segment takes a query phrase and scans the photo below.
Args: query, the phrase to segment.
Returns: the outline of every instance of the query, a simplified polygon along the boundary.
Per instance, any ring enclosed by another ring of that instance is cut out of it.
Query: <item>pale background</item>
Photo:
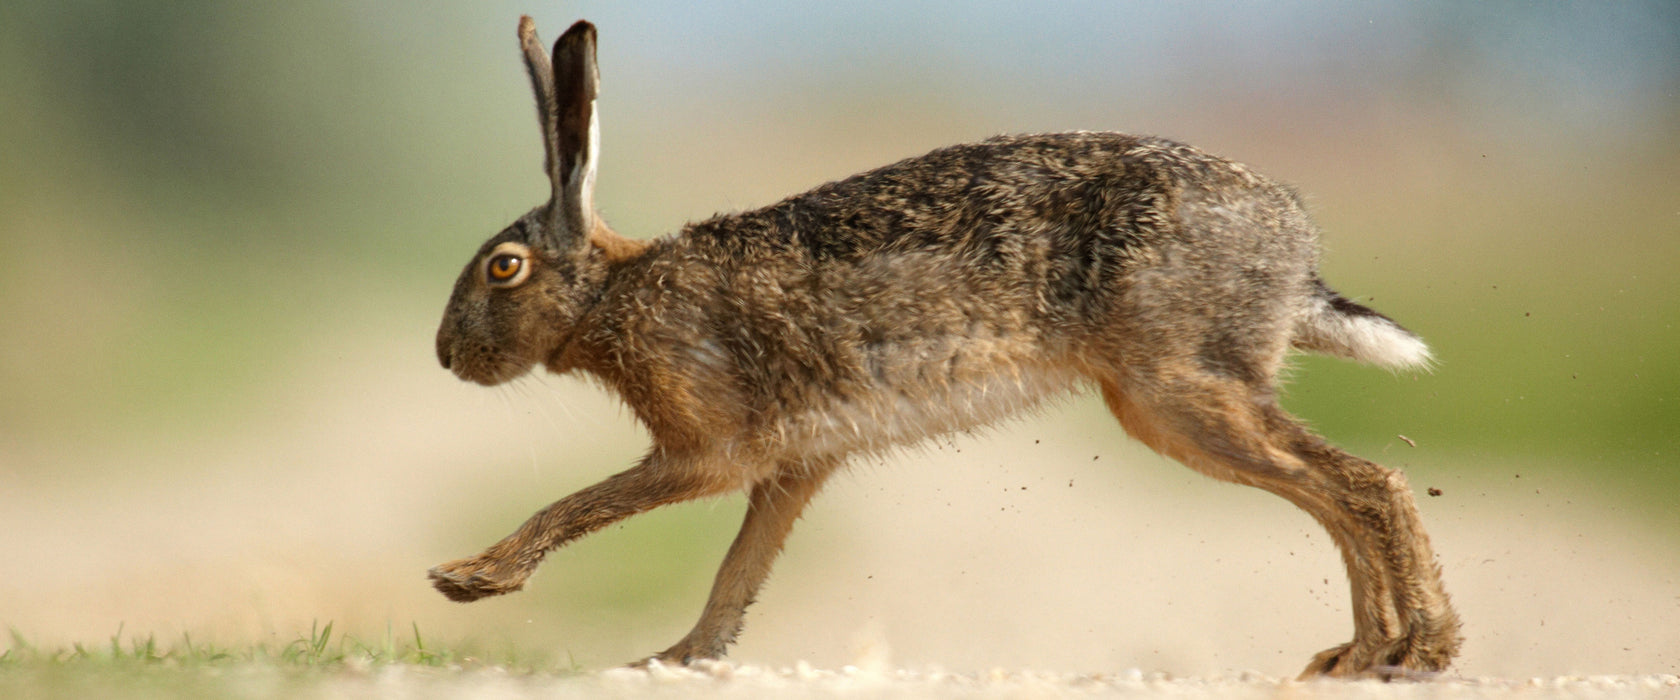
[[[544,197],[537,132],[513,34],[517,15],[531,12],[550,39],[580,16],[600,25],[604,154],[599,204],[621,232],[645,238],[938,146],[1004,132],[1105,128],[1180,138],[1300,186],[1326,231],[1328,279],[1425,335],[1443,359],[1436,373],[1412,378],[1320,359],[1302,360],[1287,402],[1339,443],[1410,474],[1435,541],[1469,636],[1460,670],[1469,676],[1676,672],[1680,667],[1680,281],[1680,13],[1673,4],[1269,3],[1243,6],[1111,3],[664,4],[64,2],[0,6],[0,573],[0,623],[40,646],[104,642],[116,633],[241,644],[290,641],[320,621],[371,640],[391,629],[559,665],[608,666],[665,647],[690,625],[744,505],[739,496],[641,516],[556,554],[524,593],[466,606],[446,602],[424,583],[427,566],[478,551],[545,503],[627,465],[646,444],[626,414],[590,384],[540,377],[495,391],[460,384],[434,364],[431,335],[454,275],[480,241]],[[985,435],[860,464],[815,503],[749,620],[735,658],[761,664],[882,662],[911,667],[1293,673],[1312,653],[1349,636],[1346,584],[1326,536],[1305,516],[1273,496],[1210,482],[1128,443],[1095,401],[1082,399]]]

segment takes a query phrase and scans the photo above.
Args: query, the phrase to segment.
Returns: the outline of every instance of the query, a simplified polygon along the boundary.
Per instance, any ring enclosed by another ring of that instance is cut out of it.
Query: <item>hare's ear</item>
[[[551,180],[557,180],[556,171],[557,120],[558,106],[556,101],[553,71],[546,51],[537,35],[534,20],[529,16],[521,16],[518,26],[518,35],[524,59],[536,99],[538,115],[545,146],[544,170]]]
[[[560,249],[583,245],[596,224],[593,201],[598,135],[594,107],[598,83],[595,60],[595,28],[585,20],[576,23],[554,44],[552,64],[537,35],[534,20],[522,15],[518,27],[520,43],[535,95],[545,148],[544,168],[552,186],[551,199],[546,209],[548,234],[557,240],[548,241]]]
[[[599,132],[595,106],[599,82],[596,63],[596,34],[594,26],[586,21],[578,21],[556,43],[553,50],[553,81],[554,127],[548,138],[549,172],[553,185],[552,213],[558,224],[556,235],[570,236],[571,240],[558,242],[563,247],[585,245],[596,224],[593,197],[599,141]]]

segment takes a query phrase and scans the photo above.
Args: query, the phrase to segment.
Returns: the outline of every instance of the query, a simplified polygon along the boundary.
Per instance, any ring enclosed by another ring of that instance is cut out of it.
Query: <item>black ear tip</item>
[[[581,40],[587,40],[593,42],[596,34],[596,29],[594,25],[586,20],[579,20],[570,27],[562,36],[560,41],[567,42]]]

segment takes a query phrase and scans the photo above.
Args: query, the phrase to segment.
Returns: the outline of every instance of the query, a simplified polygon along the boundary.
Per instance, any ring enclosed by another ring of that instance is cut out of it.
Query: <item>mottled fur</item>
[[[677,663],[723,655],[801,508],[849,457],[984,425],[1082,387],[1096,387],[1128,434],[1214,478],[1266,488],[1305,509],[1329,530],[1345,559],[1353,591],[1355,640],[1316,656],[1305,674],[1354,675],[1436,671],[1447,666],[1459,646],[1458,625],[1403,476],[1327,445],[1278,407],[1273,386],[1291,346],[1400,367],[1427,361],[1423,342],[1381,315],[1335,294],[1317,277],[1317,233],[1293,191],[1234,163],[1170,141],[1105,132],[1009,136],[939,150],[816,188],[760,210],[715,217],[649,243],[621,238],[599,220],[591,203],[596,149],[594,29],[581,21],[556,43],[552,68],[527,17],[519,31],[538,101],[553,197],[484,244],[455,287],[437,339],[440,361],[462,378],[488,385],[508,381],[541,364],[554,373],[586,371],[620,396],[652,433],[653,447],[637,466],[547,507],[485,553],[431,570],[436,588],[459,602],[518,590],[548,551],[621,518],[668,503],[744,488],[751,493],[748,513],[695,630],[655,658]]]

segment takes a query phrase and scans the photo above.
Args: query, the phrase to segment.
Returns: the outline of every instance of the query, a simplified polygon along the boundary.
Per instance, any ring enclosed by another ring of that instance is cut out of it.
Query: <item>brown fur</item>
[[[556,43],[551,66],[525,17],[519,33],[538,101],[553,197],[483,245],[457,282],[438,335],[439,360],[461,378],[489,385],[512,380],[540,364],[555,373],[586,371],[622,397],[653,436],[653,447],[637,466],[549,506],[481,555],[433,568],[434,585],[454,601],[518,591],[547,552],[612,522],[661,505],[738,489],[751,492],[747,516],[695,630],[654,658],[678,663],[723,656],[800,510],[846,459],[997,421],[1065,392],[1095,385],[1128,434],[1206,475],[1275,492],[1313,515],[1337,541],[1352,585],[1355,640],[1316,656],[1303,675],[1391,675],[1441,670],[1457,652],[1459,627],[1403,476],[1331,447],[1281,410],[1273,394],[1278,372],[1291,346],[1396,365],[1426,361],[1423,343],[1385,317],[1334,294],[1317,277],[1317,234],[1293,192],[1237,164],[1170,141],[1104,132],[1009,136],[940,150],[829,184],[760,210],[716,217],[652,242],[631,241],[612,232],[593,211],[594,27],[580,21]],[[522,275],[500,283],[490,275],[490,259],[512,254]]]

